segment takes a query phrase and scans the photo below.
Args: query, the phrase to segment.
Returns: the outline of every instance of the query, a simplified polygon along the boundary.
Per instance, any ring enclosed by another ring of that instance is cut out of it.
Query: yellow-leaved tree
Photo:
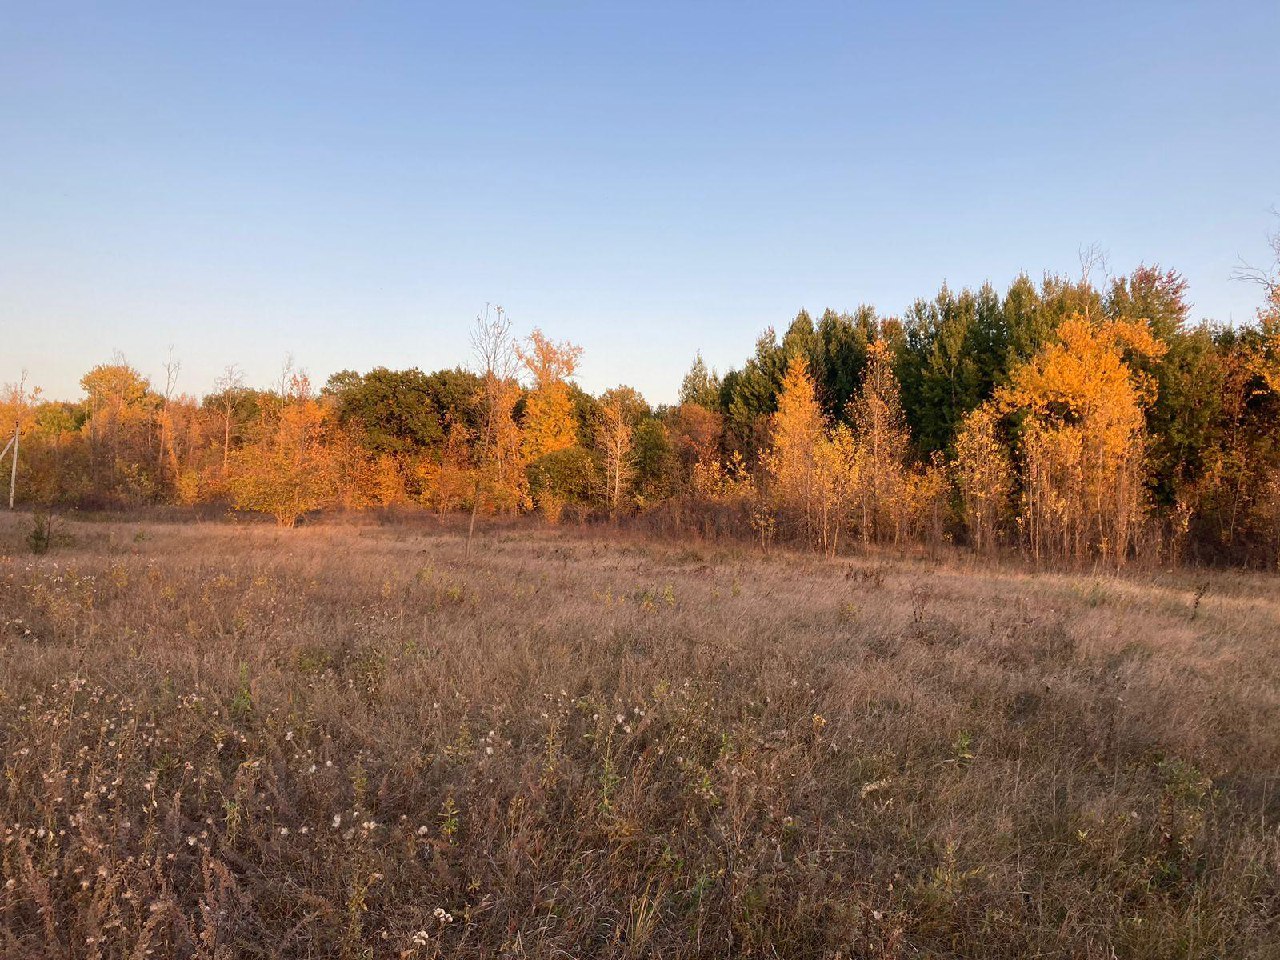
[[[526,462],[532,462],[543,456],[573,447],[578,439],[572,398],[568,381],[575,375],[582,353],[581,347],[565,342],[552,341],[536,328],[515,351],[531,380],[531,390],[526,399],[523,432],[523,446]]]
[[[287,391],[276,409],[263,414],[251,439],[231,455],[228,485],[235,508],[270,514],[282,526],[291,527],[307,512],[320,508],[334,498],[338,485],[338,472],[330,434],[333,428],[325,408],[314,397],[305,373],[291,376]]]
[[[419,479],[423,493],[423,502],[431,506],[441,515],[460,509],[473,501],[478,485],[478,470],[471,463],[471,452],[475,439],[471,431],[451,410],[445,417],[444,438],[437,458],[421,457],[415,465],[415,475]]]
[[[833,556],[839,547],[841,533],[849,526],[861,478],[855,438],[850,428],[844,424],[836,424],[822,439],[816,449],[814,459],[815,477],[813,492],[816,501],[810,509],[817,537],[817,545]]]
[[[638,412],[643,406],[643,400],[637,392],[625,387],[618,387],[603,394],[595,419],[596,442],[604,470],[604,497],[612,518],[616,517],[630,496],[636,473],[634,458],[635,434],[634,424]]]
[[[849,409],[854,445],[853,453],[857,478],[855,493],[854,516],[863,542],[899,542],[906,532],[910,514],[910,492],[906,467],[910,446],[910,433],[901,401],[900,387],[893,369],[892,350],[885,341],[870,344],[864,381],[858,394],[850,403]]]
[[[786,526],[810,539],[815,533],[815,509],[818,499],[817,455],[825,434],[824,416],[816,395],[815,385],[804,358],[797,355],[790,360],[777,397],[777,410],[770,418],[770,446],[765,456],[765,465],[770,481],[770,494],[777,514]]]
[[[534,502],[553,523],[558,519],[567,503],[581,492],[579,488],[588,484],[590,478],[585,475],[590,456],[578,449],[578,431],[569,379],[576,373],[583,349],[568,342],[554,342],[536,328],[515,351],[531,382],[531,389],[526,397],[522,435],[522,450]]]
[[[876,513],[873,468],[901,476],[901,459],[891,471],[880,457],[887,450],[885,424],[894,419],[886,410],[895,409],[892,393],[897,381],[886,383],[880,369],[854,413],[867,432],[862,436],[845,424],[828,427],[806,360],[798,356],[791,359],[777,401],[778,409],[771,419],[771,445],[765,459],[773,508],[791,527],[818,548],[832,555],[838,550],[842,533],[850,526],[857,508],[865,507],[872,516]],[[906,444],[889,444],[900,455]],[[880,490],[887,489],[882,476]]]
[[[440,510],[449,509],[453,484],[467,469],[467,447],[473,451],[471,505],[466,551],[470,555],[478,515],[482,508],[512,513],[525,504],[527,487],[524,469],[521,432],[514,419],[514,411],[521,394],[515,375],[519,356],[511,338],[510,322],[502,308],[486,306],[485,313],[477,317],[472,335],[472,346],[480,368],[481,381],[475,399],[479,414],[480,426],[475,442],[469,444],[465,434],[451,427],[439,477],[447,483],[440,489]]]
[[[1122,321],[1095,322],[1078,315],[1060,324],[1055,339],[1012,374],[1011,383],[996,394],[999,409],[1018,418],[1022,501],[1019,521],[1032,555],[1077,559],[1096,556],[1118,564],[1128,555],[1146,511],[1145,410],[1154,399],[1153,380],[1136,367],[1135,360],[1158,360],[1165,350],[1144,322]]]
[[[957,437],[954,470],[970,544],[977,552],[989,552],[997,546],[1006,530],[1011,516],[1014,488],[1014,469],[1010,454],[999,433],[999,426],[1002,418],[995,404],[986,403],[971,411],[964,419]]]

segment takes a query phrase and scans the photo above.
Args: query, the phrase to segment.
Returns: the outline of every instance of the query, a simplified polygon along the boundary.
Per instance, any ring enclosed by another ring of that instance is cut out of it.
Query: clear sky
[[[740,363],[765,325],[785,326],[800,307],[850,309],[865,301],[893,314],[940,285],[1005,284],[1021,270],[1077,272],[1080,246],[1100,243],[1116,273],[1152,261],[1187,274],[1197,317],[1249,321],[1259,293],[1229,278],[1238,258],[1263,260],[1280,193],[1280,2],[938,3],[561,2],[555,3],[91,2],[0,0],[0,382],[24,370],[53,397],[78,398],[81,373],[117,352],[156,379],[170,347],[183,366],[179,389],[199,394],[233,361],[258,385],[270,383],[287,352],[319,382],[339,368],[450,366],[468,359],[467,327],[486,300],[504,305],[521,331],[535,326],[585,346],[582,385],[594,391],[626,381],[655,401],[671,400],[696,349],[719,368]]]

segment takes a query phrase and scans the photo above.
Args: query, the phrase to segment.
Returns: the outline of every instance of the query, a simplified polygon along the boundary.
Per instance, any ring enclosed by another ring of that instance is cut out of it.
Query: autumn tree
[[[667,413],[665,420],[675,455],[679,458],[683,472],[682,480],[686,482],[690,479],[695,465],[700,462],[709,462],[719,456],[723,432],[723,415],[696,403],[684,403]]]
[[[1217,329],[1214,337],[1220,374],[1217,416],[1210,429],[1210,440],[1202,454],[1202,469],[1184,493],[1194,537],[1208,557],[1268,565],[1280,564],[1280,529],[1275,522],[1280,513],[1280,428],[1280,290],[1280,285],[1263,285],[1266,298],[1255,326]]]
[[[1144,324],[1126,321],[1092,321],[1079,316],[1059,324],[1054,341],[1013,374],[1012,383],[999,394],[1000,409],[1019,418],[1023,533],[1033,555],[1078,559],[1093,556],[1121,563],[1132,546],[1146,510],[1145,411],[1154,398],[1154,382],[1135,368],[1130,358],[1158,359],[1165,349]]]
[[[615,517],[629,496],[636,476],[635,441],[636,426],[648,415],[647,405],[635,390],[619,387],[605,392],[596,411],[595,438],[602,462],[604,478],[604,498],[611,516]]]
[[[812,487],[812,502],[809,512],[818,547],[832,555],[838,551],[842,535],[851,524],[852,514],[856,504],[861,479],[857,442],[848,424],[838,422],[819,440],[814,453],[814,481]]]
[[[578,440],[569,381],[575,375],[583,349],[566,341],[552,341],[536,328],[515,351],[530,380],[531,386],[526,402],[523,430],[525,460],[532,462],[541,457],[576,445]]]
[[[479,370],[480,381],[475,394],[475,402],[479,411],[474,459],[474,480],[466,550],[470,553],[478,514],[482,508],[514,512],[523,504],[527,487],[523,466],[523,439],[514,417],[514,411],[521,394],[515,376],[519,356],[512,341],[510,322],[502,308],[486,306],[485,312],[476,318],[472,333],[472,348]],[[451,451],[451,470],[459,467],[460,450],[455,446]],[[462,439],[459,433],[454,440]]]
[[[1271,270],[1258,276],[1267,297],[1258,313],[1259,338],[1256,353],[1258,375],[1262,385],[1258,392],[1259,406],[1265,405],[1272,428],[1266,432],[1267,442],[1259,445],[1256,470],[1260,475],[1260,492],[1250,520],[1262,543],[1268,565],[1280,569],[1280,430],[1274,426],[1280,422],[1280,231],[1270,238],[1275,260]]]
[[[155,446],[157,397],[144,377],[118,354],[111,362],[94,367],[81,378],[81,385],[86,395],[85,405],[89,414],[87,424],[93,487],[100,495],[137,502],[155,499],[157,492]]]
[[[986,403],[969,413],[962,423],[956,441],[954,471],[960,496],[962,513],[971,546],[979,552],[989,552],[1001,541],[1011,516],[1015,474],[1008,448],[1000,432],[1001,416],[995,404]]]
[[[337,467],[330,439],[331,425],[326,411],[313,395],[306,374],[294,374],[278,408],[260,419],[250,441],[232,454],[229,486],[235,508],[270,514],[282,526],[293,527],[301,516],[324,505],[334,497],[338,482]]]
[[[157,396],[154,418],[158,434],[155,453],[156,459],[155,472],[158,484],[175,484],[179,478],[180,470],[174,436],[176,426],[174,412],[175,394],[182,363],[173,356],[172,349],[164,365],[165,385],[163,392]]]
[[[31,470],[27,460],[23,460],[21,448],[25,438],[30,439],[39,422],[38,413],[41,389],[28,387],[25,370],[18,382],[5,384],[0,390],[0,448],[4,453],[0,461],[7,469],[0,473],[0,481],[14,500],[6,500],[11,507],[17,498],[17,481],[20,473],[23,489],[30,489],[38,486],[30,482]]]
[[[569,381],[575,375],[583,349],[566,341],[553,341],[536,328],[515,351],[530,381],[530,390],[525,399],[522,452],[529,472],[530,491],[536,503],[550,517],[557,518],[568,500],[583,500],[582,473],[588,470],[589,456],[579,446],[578,423],[574,394]]]
[[[849,410],[858,478],[855,513],[860,534],[864,542],[891,540],[898,543],[905,531],[907,515],[906,504],[907,484],[906,469],[911,439],[901,400],[899,385],[893,367],[893,356],[889,344],[881,340],[870,345],[864,382]]]
[[[41,391],[39,387],[29,387],[25,373],[18,382],[4,384],[0,389],[0,441],[6,441],[13,436],[15,431],[22,433],[29,432],[37,426]]]
[[[765,460],[772,498],[778,512],[806,538],[814,535],[816,528],[814,511],[818,501],[817,451],[825,436],[824,418],[806,359],[799,354],[790,359],[777,399],[777,409],[771,418],[770,444]]]
[[[481,452],[473,432],[459,419],[450,414],[446,419],[444,439],[436,457],[419,459],[415,467],[420,491],[420,501],[436,510],[441,515],[470,506],[473,514],[479,509],[481,500],[477,486],[483,486],[480,466],[473,463],[473,459],[479,459]]]
[[[207,489],[224,488],[229,472],[232,452],[244,439],[251,423],[258,417],[260,410],[258,391],[246,386],[242,371],[235,364],[227,366],[214,383],[214,391],[203,398],[201,405],[214,421],[217,447],[216,463],[208,468],[211,476]]]
[[[93,482],[93,470],[85,429],[89,415],[83,403],[41,400],[38,388],[28,388],[24,377],[19,383],[7,385],[0,397],[0,433],[12,433],[14,422],[18,423],[21,435],[17,477],[17,495],[26,501],[42,504],[74,504],[101,497]]]

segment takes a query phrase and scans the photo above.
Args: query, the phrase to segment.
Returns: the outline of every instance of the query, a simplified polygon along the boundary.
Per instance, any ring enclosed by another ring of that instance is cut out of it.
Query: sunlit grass
[[[464,556],[460,537],[430,526],[316,526],[283,533],[266,526],[65,523],[66,540],[43,555],[30,554],[21,521],[0,522],[0,624],[4,677],[0,705],[0,954],[6,957],[871,956],[1268,956],[1279,937],[1280,614],[1273,577],[1240,573],[1133,575],[1127,579],[926,562],[886,554],[841,561],[717,546],[666,546],[515,525]]]

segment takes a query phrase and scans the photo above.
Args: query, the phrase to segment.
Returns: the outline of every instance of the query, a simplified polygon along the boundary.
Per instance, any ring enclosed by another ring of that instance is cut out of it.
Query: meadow
[[[883,551],[835,559],[731,544],[681,543],[523,522],[486,527],[468,557],[460,527],[428,519],[329,521],[288,530],[261,523],[160,522],[153,518],[62,522],[47,554],[29,549],[30,515],[0,517],[0,954],[6,958],[863,957],[1280,957],[1280,578],[1239,571],[1133,571],[1117,576]]]

